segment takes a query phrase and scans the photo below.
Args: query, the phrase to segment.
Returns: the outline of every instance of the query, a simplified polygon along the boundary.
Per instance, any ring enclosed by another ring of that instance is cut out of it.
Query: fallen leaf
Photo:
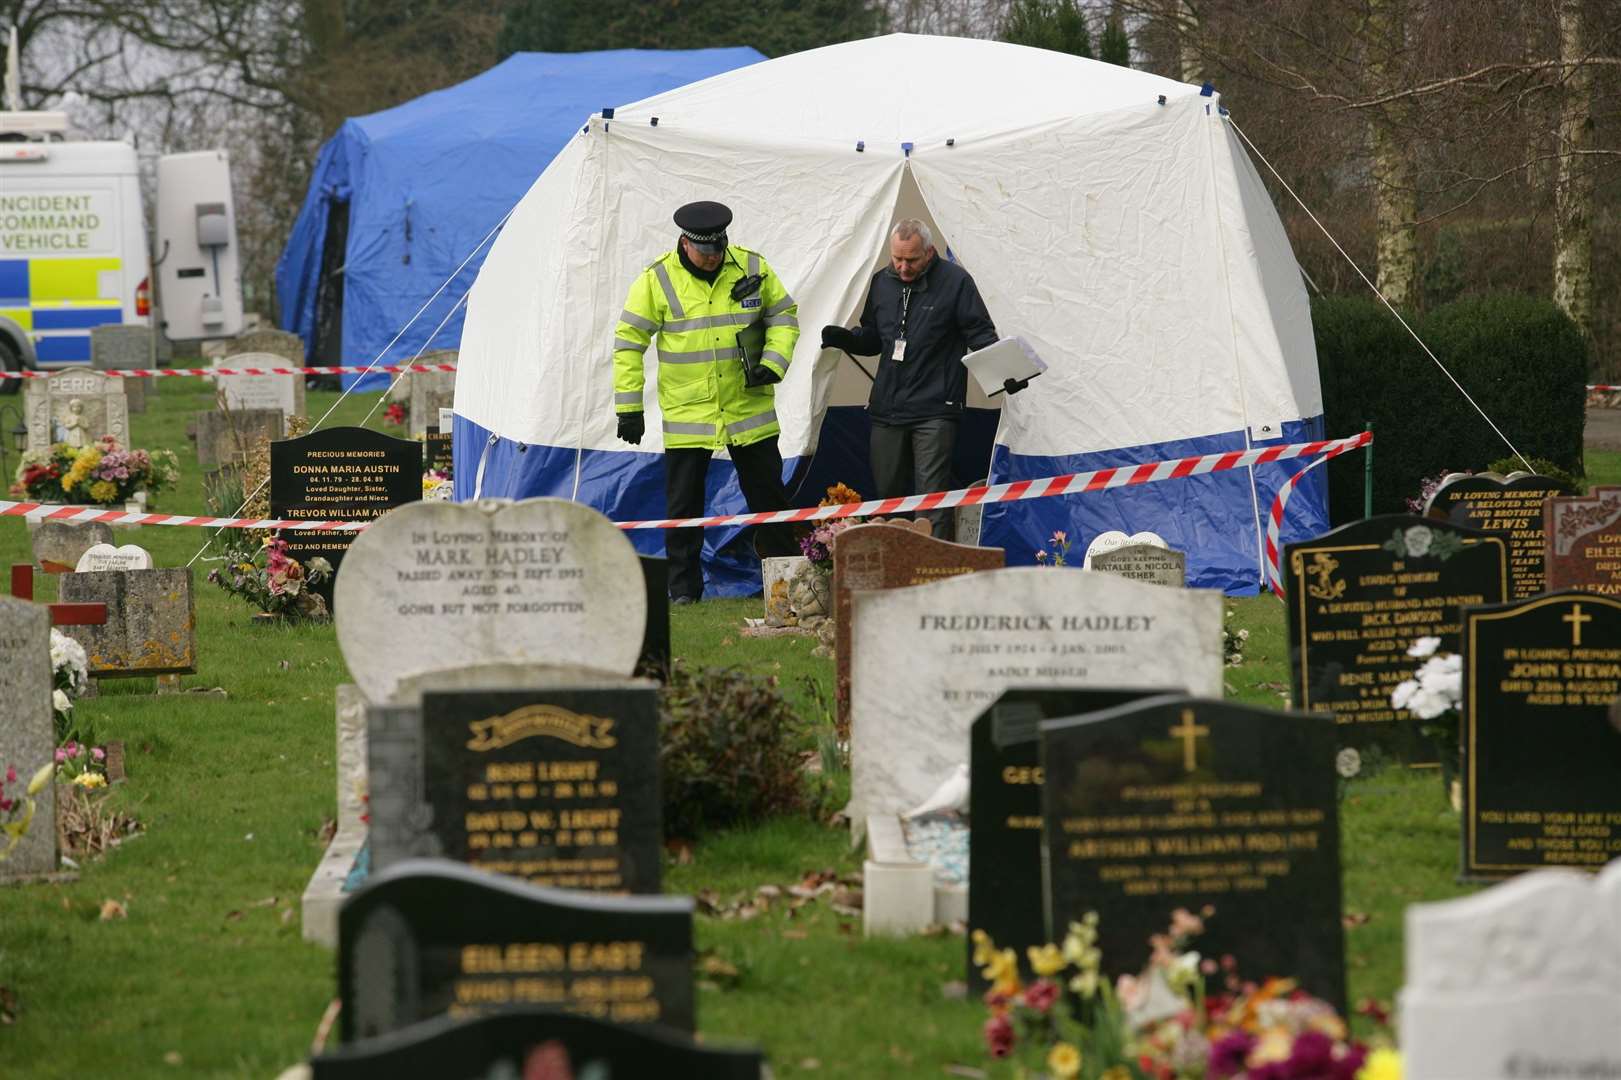
[[[780,932],[780,936],[784,939],[789,940],[805,940],[808,936],[807,931],[799,930],[785,929]]]
[[[173,1066],[180,1066],[183,1062],[183,1058],[179,1051],[170,1050],[163,1055],[163,1061],[167,1064]]]
[[[284,659],[277,662],[281,671],[289,671],[291,666],[289,661]]]
[[[248,906],[253,908],[270,907],[275,905],[279,899],[275,896],[271,896],[254,902]]]
[[[127,917],[127,910],[124,905],[113,899],[109,898],[104,901],[101,907],[99,916],[101,921],[109,921]]]
[[[225,919],[226,922],[233,922],[240,921],[244,914],[239,910],[232,910],[226,914]]]
[[[947,1000],[966,1000],[968,988],[966,981],[960,980],[945,982],[941,987],[942,997]]]
[[[759,887],[756,891],[756,895],[768,900],[779,898],[783,895],[783,891],[779,886],[768,884]]]
[[[1342,924],[1347,929],[1352,929],[1365,924],[1371,920],[1371,916],[1366,913],[1351,911],[1347,911],[1342,918]]]
[[[280,916],[280,923],[284,926],[289,925],[293,919],[296,912],[290,907],[282,910]]]
[[[8,987],[0,985],[0,1025],[9,1025],[15,1023],[18,1007],[16,994]]]
[[[807,1071],[816,1070],[821,1067],[821,1063],[818,1059],[812,1058],[804,1058],[799,1063],[799,1068]]]

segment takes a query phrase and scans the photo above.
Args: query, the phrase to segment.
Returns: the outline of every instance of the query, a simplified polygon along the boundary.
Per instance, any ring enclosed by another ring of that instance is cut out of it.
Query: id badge
[[[906,341],[903,337],[895,341],[892,353],[892,360],[897,363],[905,361]]]

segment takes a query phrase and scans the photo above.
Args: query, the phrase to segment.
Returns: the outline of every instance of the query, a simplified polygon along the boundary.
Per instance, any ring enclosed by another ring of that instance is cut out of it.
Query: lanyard
[[[903,287],[900,320],[900,329],[899,338],[904,340],[906,336],[906,327],[910,296],[912,289]]]

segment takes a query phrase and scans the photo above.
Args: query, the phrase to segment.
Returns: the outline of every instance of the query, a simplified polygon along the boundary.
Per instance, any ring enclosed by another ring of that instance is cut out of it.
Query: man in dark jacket
[[[900,221],[890,235],[890,266],[873,276],[858,330],[830,324],[822,330],[822,345],[858,355],[880,355],[868,406],[871,428],[870,459],[879,499],[947,490],[952,486],[952,457],[967,396],[967,370],[960,361],[966,352],[988,346],[999,337],[971,276],[957,264],[938,258],[929,227],[917,219]],[[928,511],[935,537],[954,540],[954,511]]]

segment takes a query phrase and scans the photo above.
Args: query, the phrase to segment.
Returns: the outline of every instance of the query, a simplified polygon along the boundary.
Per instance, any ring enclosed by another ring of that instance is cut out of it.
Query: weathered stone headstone
[[[1609,723],[1609,709],[1621,694],[1621,599],[1568,591],[1500,605],[1464,609],[1464,695],[1461,722],[1464,797],[1462,871],[1466,877],[1496,877],[1551,865],[1595,870],[1621,854],[1621,732]]]
[[[46,521],[40,523],[30,536],[35,565],[41,570],[51,570],[45,564],[50,563],[57,567],[75,568],[85,551],[98,544],[109,544],[114,540],[111,526],[103,522],[70,522]]]
[[[1214,700],[1178,696],[1152,699],[1041,725],[1047,927],[1053,941],[1088,912],[1097,911],[1103,972],[1138,970],[1147,961],[1150,935],[1165,932],[1171,910],[1215,908],[1197,945],[1202,956],[1240,956],[1247,977],[1288,976],[1310,993],[1344,1009],[1346,999],[1333,720],[1321,714],[1284,713]]]
[[[321,430],[295,439],[272,442],[270,452],[269,500],[271,517],[282,520],[370,521],[381,517],[392,509],[421,500],[421,444],[360,428],[344,427]],[[344,556],[355,539],[356,533],[313,530],[291,530],[282,534],[288,542],[287,554],[302,563],[313,557],[325,558],[333,567],[333,577],[313,588],[332,606]]]
[[[260,440],[272,442],[282,439],[285,433],[285,415],[277,409],[243,409],[227,411],[210,410],[195,413],[195,438],[199,466],[205,470],[241,466]]]
[[[1092,557],[1090,569],[1098,572],[1111,573],[1134,580],[1177,588],[1186,587],[1186,556],[1184,552],[1150,544],[1129,544],[1109,551],[1098,553]]]
[[[984,548],[938,540],[902,526],[876,524],[852,526],[839,534],[834,546],[833,603],[836,672],[835,691],[836,725],[841,733],[849,732],[851,652],[851,594],[857,590],[878,590],[913,586],[1005,566],[1005,552],[999,548]]]
[[[378,1036],[447,1012],[465,1015],[515,1005],[549,1006],[627,1025],[656,1025],[691,1034],[695,1023],[692,922],[693,901],[686,897],[616,897],[542,888],[442,860],[411,860],[374,875],[344,903],[339,915],[338,963],[341,1031],[345,1042]]]
[[[55,745],[52,699],[53,680],[50,653],[50,616],[46,607],[0,594],[0,720],[0,778],[9,766],[16,769],[17,780],[5,785],[7,799],[22,797],[34,772],[51,760]],[[53,792],[48,789],[36,801],[35,815],[29,830],[7,860],[0,863],[0,878],[53,873],[57,868],[57,835]],[[0,837],[0,846],[10,839]]]
[[[275,357],[277,366],[299,367],[304,365],[304,347],[302,338],[296,333],[270,328],[254,328],[243,333],[225,343],[223,348],[217,351],[218,356],[264,353]]]
[[[584,666],[617,675],[630,675],[641,654],[647,614],[644,577],[633,545],[605,516],[582,504],[556,499],[533,499],[518,503],[490,500],[471,503],[416,502],[400,508],[359,534],[350,550],[351,561],[337,582],[335,615],[338,640],[354,679],[372,702],[388,702],[404,680],[433,671],[542,664]]]
[[[99,543],[84,551],[73,570],[79,573],[113,571],[148,570],[153,568],[152,558],[149,552],[137,545],[129,544],[116,547],[109,543]]]
[[[465,1018],[448,1016],[323,1054],[310,1060],[310,1080],[392,1080],[404,1076],[507,1078],[533,1077],[539,1080],[609,1080],[616,1077],[667,1080],[761,1080],[764,1056],[757,1050],[720,1048],[668,1031],[624,1026],[583,1016],[540,1008],[513,1008],[500,1012]]]
[[[1405,985],[1398,996],[1403,1075],[1410,1080],[1522,1080],[1528,1078],[1621,1077],[1621,888],[1621,863],[1613,863],[1597,879],[1563,870],[1540,870],[1461,899],[1408,906],[1405,918]]]
[[[1599,487],[1584,497],[1553,497],[1544,503],[1544,528],[1546,540],[1544,584],[1549,591],[1575,587],[1600,595],[1621,596],[1621,488]]]
[[[304,376],[287,374],[263,374],[259,375],[215,375],[216,384],[228,410],[276,409],[285,416],[304,416],[306,412]],[[260,352],[233,353],[216,361],[213,367],[230,370],[263,370],[296,366],[280,355]]]
[[[364,698],[351,682],[335,687],[336,767],[337,782],[336,793],[337,816],[334,833],[301,898],[301,929],[303,939],[335,948],[337,940],[337,913],[360,851],[367,844],[369,785],[367,763],[368,724]]]
[[[961,505],[955,508],[954,536],[955,542],[968,546],[978,546],[981,534],[984,504],[979,501],[971,504]],[[979,487],[988,484],[988,479],[982,478],[973,482],[969,487]]]
[[[63,632],[77,640],[86,650],[89,674],[97,679],[195,673],[197,661],[196,619],[191,569],[184,568],[62,574],[59,580],[59,598],[64,602],[106,603],[107,615],[105,624],[63,627]]]
[[[1047,942],[1042,876],[1043,844],[1041,793],[1044,776],[1039,753],[1039,724],[1046,719],[1075,716],[1148,697],[1181,692],[1173,687],[1125,690],[1101,687],[1092,689],[1008,690],[972,723],[971,737],[969,825],[970,841],[968,925],[971,930],[985,929],[999,948],[1013,948],[1025,977],[1030,977],[1027,949]],[[969,991],[978,995],[989,987],[972,961],[973,945],[971,934],[967,941]]]
[[[81,368],[54,372],[44,379],[28,379],[25,389],[25,403],[28,450],[44,450],[59,440],[82,446],[91,444],[104,435],[111,435],[122,446],[129,447],[128,403],[124,379]]]
[[[410,432],[413,437],[424,435],[430,426],[437,426],[439,410],[453,407],[457,371],[447,372],[413,372],[406,375],[409,386]],[[422,364],[457,363],[457,350],[436,350],[425,353],[415,362]]]
[[[1503,538],[1507,546],[1510,595],[1504,599],[1526,598],[1543,591],[1546,534],[1543,529],[1543,503],[1547,498],[1569,494],[1566,486],[1552,478],[1529,474],[1518,474],[1507,481],[1488,476],[1457,477],[1437,488],[1426,502],[1424,514]]]
[[[380,782],[372,798],[372,866],[378,870],[415,855],[436,855],[539,885],[604,892],[657,893],[660,885],[661,813],[658,791],[658,708],[654,683],[628,682],[615,687],[563,686],[547,689],[424,692],[420,705],[371,707],[373,774]]]
[[[1416,721],[1392,708],[1391,693],[1423,662],[1407,656],[1407,650],[1419,637],[1439,636],[1443,652],[1458,653],[1462,606],[1502,602],[1508,587],[1506,542],[1500,537],[1412,515],[1385,515],[1358,521],[1284,548],[1282,564],[1286,589],[1292,701],[1296,708],[1334,713],[1342,746],[1358,748],[1374,745],[1410,764],[1433,764],[1437,760],[1433,746],[1418,733]]]
[[[922,802],[968,756],[970,723],[1007,688],[1157,687],[1176,683],[1210,696],[1222,694],[1221,596],[1208,590],[1172,590],[1087,571],[1024,567],[977,573],[910,588],[855,594],[852,605],[851,823],[859,835],[869,814],[898,814]]]
[[[97,370],[149,369],[156,366],[153,351],[152,328],[137,324],[110,324],[92,328],[90,332],[91,344],[91,367]],[[128,378],[123,380],[129,411],[135,413],[145,413],[147,393],[156,393],[156,380],[151,378]]]

